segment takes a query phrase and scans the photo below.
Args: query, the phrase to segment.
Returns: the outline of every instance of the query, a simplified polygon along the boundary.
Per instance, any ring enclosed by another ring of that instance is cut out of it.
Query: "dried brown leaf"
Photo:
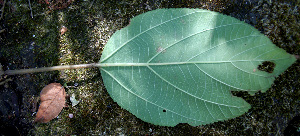
[[[66,95],[64,87],[61,84],[57,83],[51,83],[43,88],[40,94],[41,103],[38,110],[36,117],[34,122],[45,123],[49,122],[49,121],[58,116],[61,111],[65,105],[65,97]]]
[[[61,35],[62,35],[66,32],[67,32],[68,29],[66,28],[68,27],[62,26],[60,30]]]

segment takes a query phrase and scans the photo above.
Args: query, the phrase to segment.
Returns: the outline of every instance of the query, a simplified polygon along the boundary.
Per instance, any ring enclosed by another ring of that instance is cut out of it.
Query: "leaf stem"
[[[34,68],[30,69],[12,70],[7,70],[3,72],[0,72],[0,75],[4,74],[7,75],[25,74],[28,73],[43,72],[50,71],[61,70],[70,69],[74,69],[85,68],[100,67],[96,65],[98,64],[96,63],[92,63],[88,64],[84,64],[74,65],[56,66],[50,67]]]

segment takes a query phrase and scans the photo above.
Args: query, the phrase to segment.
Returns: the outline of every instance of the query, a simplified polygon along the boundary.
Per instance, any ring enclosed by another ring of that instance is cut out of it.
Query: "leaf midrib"
[[[99,63],[94,66],[100,67],[132,67],[149,66],[159,66],[176,65],[194,64],[214,64],[227,63],[244,62],[258,62],[271,61],[275,61],[289,59],[289,57],[285,58],[272,59],[264,60],[235,60],[217,61],[196,61],[178,62],[167,62],[161,63],[163,62],[155,63],[122,63]]]

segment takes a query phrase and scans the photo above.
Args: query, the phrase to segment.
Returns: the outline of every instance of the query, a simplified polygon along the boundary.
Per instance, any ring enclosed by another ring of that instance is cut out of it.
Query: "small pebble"
[[[73,114],[69,114],[69,118],[73,118]]]

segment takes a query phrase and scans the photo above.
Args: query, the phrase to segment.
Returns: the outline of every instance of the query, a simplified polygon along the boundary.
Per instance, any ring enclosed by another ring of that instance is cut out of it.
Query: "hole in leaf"
[[[244,98],[248,96],[248,95],[247,91],[230,91],[233,97],[234,96]]]
[[[164,112],[166,112],[165,108],[163,111]]]
[[[264,61],[264,62],[256,68],[259,70],[264,71],[270,73],[272,73],[273,72],[276,65],[275,63],[268,61]]]

